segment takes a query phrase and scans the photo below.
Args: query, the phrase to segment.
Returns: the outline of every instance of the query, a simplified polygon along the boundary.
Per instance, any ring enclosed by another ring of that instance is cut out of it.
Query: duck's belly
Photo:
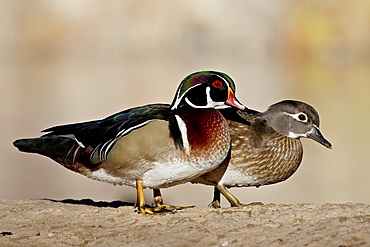
[[[159,188],[164,188],[187,182],[197,177],[201,174],[209,172],[215,168],[225,159],[226,155],[217,157],[213,162],[206,162],[200,159],[193,159],[186,161],[183,159],[172,159],[165,162],[153,162],[149,164],[147,163],[136,162],[134,166],[125,168],[119,168],[113,172],[112,165],[108,165],[109,169],[103,167],[86,176],[90,178],[114,184],[123,185],[134,187],[136,186],[136,180],[139,179],[143,180],[143,186],[150,189]]]
[[[163,188],[168,187],[187,182],[197,177],[201,174],[207,173],[217,167],[225,157],[221,157],[218,161],[212,163],[208,162],[201,162],[197,161],[191,162],[176,162],[176,161],[164,164],[162,163],[155,163],[152,169],[149,170],[142,175],[143,183],[144,188]]]
[[[300,163],[300,159],[295,159],[282,162],[274,162],[263,164],[262,165],[257,163],[249,164],[238,164],[237,166],[231,163],[222,178],[218,183],[228,187],[245,187],[254,186],[259,187],[259,186],[277,183],[285,180],[289,178],[298,168]]]
[[[222,178],[218,184],[223,185],[227,187],[243,187],[256,186],[260,186],[261,184],[265,184],[266,182],[265,180],[251,174],[247,174],[247,173],[236,170],[227,170]]]

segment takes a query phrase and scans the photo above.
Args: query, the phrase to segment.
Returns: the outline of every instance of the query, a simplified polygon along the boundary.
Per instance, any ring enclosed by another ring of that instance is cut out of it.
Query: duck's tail
[[[50,135],[52,136],[45,135],[39,138],[21,139],[14,141],[13,145],[19,149],[19,151],[31,153],[36,153],[41,155],[46,156],[61,164],[65,167],[69,169],[74,171],[79,172],[78,163],[87,163],[88,156],[89,153],[86,148],[82,148],[75,140],[70,138]]]

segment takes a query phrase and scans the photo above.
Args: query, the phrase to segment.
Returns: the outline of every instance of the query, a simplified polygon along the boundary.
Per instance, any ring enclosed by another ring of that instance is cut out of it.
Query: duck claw
[[[167,210],[173,210],[171,211],[177,210],[181,210],[183,209],[195,207],[194,205],[190,206],[176,206],[168,204],[163,203],[163,199],[162,196],[155,196],[151,203],[151,206],[154,207],[161,208],[165,208]]]

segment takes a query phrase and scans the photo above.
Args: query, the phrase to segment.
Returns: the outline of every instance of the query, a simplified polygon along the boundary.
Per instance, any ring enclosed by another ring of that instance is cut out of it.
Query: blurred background
[[[115,186],[86,178],[64,168],[50,159],[37,155],[21,153],[11,144],[15,139],[39,136],[41,130],[55,125],[99,119],[128,108],[151,103],[170,103],[179,83],[186,75],[199,70],[218,70],[229,74],[237,84],[237,98],[250,108],[263,111],[271,104],[284,99],[296,99],[312,104],[320,114],[322,134],[334,145],[332,151],[308,139],[302,140],[304,147],[304,158],[300,168],[291,178],[284,182],[259,188],[236,188],[230,190],[244,203],[259,201],[266,203],[341,202],[370,202],[370,1],[288,0],[273,1],[213,0],[151,1],[147,0],[125,1],[71,0],[39,1],[1,0],[0,5],[0,81],[1,93],[0,116],[1,120],[0,139],[0,199],[46,198],[55,199],[77,199],[90,198],[94,200],[135,202],[135,189],[125,186]],[[177,205],[195,205],[204,207],[212,200],[213,188],[205,185],[185,184],[162,190],[165,202]],[[151,200],[151,190],[146,192],[147,202]],[[222,206],[229,206],[224,198]]]

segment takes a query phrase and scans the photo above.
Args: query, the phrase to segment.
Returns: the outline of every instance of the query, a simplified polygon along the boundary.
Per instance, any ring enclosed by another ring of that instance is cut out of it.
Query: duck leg
[[[232,208],[233,207],[237,207],[246,206],[245,204],[241,204],[239,200],[231,193],[228,191],[224,185],[219,185],[219,184],[214,187],[214,196],[213,200],[209,205],[209,207],[218,208],[220,208],[220,193],[228,200]]]
[[[135,206],[136,207],[138,208],[138,211],[144,215],[150,215],[161,214],[169,212],[172,212],[172,210],[168,210],[167,208],[161,207],[146,207],[143,190],[143,181],[140,179],[138,179],[137,181],[136,179],[137,198],[137,200]]]
[[[233,207],[237,207],[246,206],[246,204],[241,204],[239,200],[231,193],[228,191],[224,185],[219,185],[219,184],[215,186],[215,190],[218,190],[229,202],[232,208]]]
[[[182,210],[180,209],[195,207],[193,206],[187,206],[181,207],[183,206],[177,206],[166,204],[163,202],[163,198],[161,194],[160,189],[153,189],[153,197],[154,197],[152,201],[151,205],[154,206],[167,209],[170,210]]]
[[[259,205],[263,203],[259,202],[254,202],[247,204],[240,203],[240,202],[233,194],[228,191],[224,185],[219,185],[219,184],[214,187],[214,196],[213,200],[209,206],[215,208],[219,208],[220,206],[220,192],[229,202],[231,207],[241,207],[258,204]]]
[[[221,204],[220,206],[221,201],[220,201],[221,199],[220,194],[221,194],[219,190],[214,187],[214,196],[212,201],[208,206],[208,207],[215,208],[221,208]]]

